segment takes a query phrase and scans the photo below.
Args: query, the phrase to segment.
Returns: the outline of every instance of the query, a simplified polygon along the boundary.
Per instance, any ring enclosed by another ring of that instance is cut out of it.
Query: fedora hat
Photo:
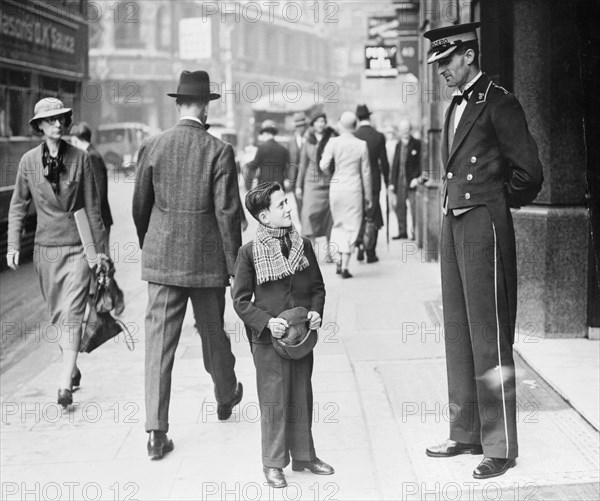
[[[46,97],[37,102],[34,108],[34,116],[28,121],[32,126],[35,121],[45,118],[67,114],[72,115],[72,109],[65,107],[62,101],[56,98]]]
[[[372,113],[368,108],[366,104],[360,104],[362,105],[358,105],[356,109],[356,113],[355,113],[358,119],[361,120],[369,118]]]
[[[208,73],[202,70],[190,72],[191,71],[183,70],[180,76],[177,92],[173,93],[167,93],[168,96],[177,98],[178,97],[197,97],[209,100],[214,100],[220,98],[220,94],[210,92],[210,79]]]
[[[318,337],[316,330],[309,330],[308,310],[302,306],[283,311],[278,317],[284,319],[288,322],[288,326],[282,338],[278,338],[272,337],[272,344],[279,355],[284,358],[297,360],[303,358],[311,352],[316,344]]]
[[[301,127],[306,125],[307,121],[305,112],[297,112],[293,114],[293,122],[295,127]]]
[[[259,133],[263,133],[264,132],[269,133],[275,135],[279,132],[274,121],[270,119],[267,119],[262,122]]]

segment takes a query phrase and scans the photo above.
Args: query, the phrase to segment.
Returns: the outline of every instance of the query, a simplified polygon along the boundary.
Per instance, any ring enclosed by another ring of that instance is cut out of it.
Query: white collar
[[[204,125],[200,119],[196,117],[189,115],[184,116],[180,117],[180,121],[183,120],[191,120],[199,123],[200,124],[204,126]]]
[[[459,96],[463,95],[465,91],[470,90],[474,83],[478,80],[481,75],[482,77],[482,71],[480,70],[477,75],[464,86],[464,90],[460,91],[458,87],[455,90],[452,95],[453,96]]]
[[[370,120],[368,119],[364,119],[366,120],[360,120],[358,123],[359,128],[361,126],[370,125]]]

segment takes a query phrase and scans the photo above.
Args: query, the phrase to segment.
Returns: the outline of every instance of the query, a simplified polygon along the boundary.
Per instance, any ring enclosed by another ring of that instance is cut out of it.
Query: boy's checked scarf
[[[296,229],[292,226],[288,228],[272,228],[259,224],[257,228],[253,248],[253,255],[256,274],[257,284],[278,280],[291,275],[308,267],[309,263],[303,251],[304,245],[302,239]],[[287,259],[282,252],[282,246],[288,246],[291,241]]]

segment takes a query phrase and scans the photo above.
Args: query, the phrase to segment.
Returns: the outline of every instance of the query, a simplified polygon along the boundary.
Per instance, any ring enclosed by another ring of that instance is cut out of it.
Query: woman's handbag
[[[95,289],[88,299],[88,314],[83,332],[79,351],[89,353],[99,346],[123,332],[125,337],[125,341],[130,351],[134,350],[133,338],[127,326],[121,321],[113,317],[110,312],[114,310],[115,314],[119,314],[124,310],[123,294],[114,280],[114,265],[110,258],[101,258],[100,262],[95,269]]]

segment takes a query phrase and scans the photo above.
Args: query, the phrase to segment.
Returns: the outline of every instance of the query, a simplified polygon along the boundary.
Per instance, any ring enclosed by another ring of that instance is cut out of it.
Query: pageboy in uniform
[[[516,97],[490,80],[479,68],[479,51],[476,30],[480,23],[470,23],[431,30],[424,34],[432,43],[428,63],[437,62],[438,72],[448,86],[455,89],[452,102],[446,114],[442,142],[442,158],[445,168],[442,200],[441,273],[450,415],[450,437],[442,444],[430,447],[425,452],[432,457],[449,457],[464,453],[483,454],[484,458],[472,473],[475,478],[484,479],[501,475],[516,464],[518,449],[516,422],[516,395],[513,353],[517,296],[517,270],[515,240],[511,210],[533,202],[542,187],[543,175],[536,144],[529,131],[523,110]]]

